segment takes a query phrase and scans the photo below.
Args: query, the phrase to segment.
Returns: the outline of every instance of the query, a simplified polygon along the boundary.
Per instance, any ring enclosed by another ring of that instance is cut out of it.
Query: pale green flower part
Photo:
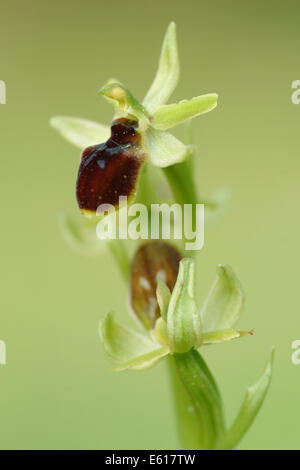
[[[194,260],[185,257],[180,263],[177,280],[172,293],[160,278],[157,287],[157,301],[162,313],[151,333],[138,334],[139,341],[137,346],[137,333],[117,323],[110,312],[100,323],[100,334],[103,346],[107,354],[115,363],[118,369],[143,369],[155,364],[159,359],[168,354],[189,352],[192,348],[197,349],[204,345],[214,344],[242,337],[248,334],[253,334],[253,331],[239,331],[235,326],[240,316],[244,302],[244,295],[238,280],[229,266],[222,265],[218,266],[216,279],[213,283],[207,298],[199,310],[195,299]]]
[[[54,128],[68,141],[81,149],[83,149],[91,145],[99,144],[99,141],[105,141],[109,138],[110,134],[110,130],[109,126],[102,125],[98,123],[84,119],[62,116],[53,117],[50,121],[50,125]]]
[[[122,117],[129,117],[137,119],[143,136],[143,144],[148,155],[150,163],[158,167],[164,168],[184,161],[190,153],[190,146],[187,146],[166,130],[172,128],[197,116],[210,111],[216,107],[218,95],[214,93],[199,96],[168,105],[166,103],[177,85],[179,74],[179,66],[176,35],[176,26],[173,21],[169,26],[164,39],[157,72],[153,82],[142,103],[140,103],[124,85],[115,80],[111,80],[97,92],[114,103],[115,114],[114,119]],[[110,135],[110,127],[95,122],[77,118],[60,116],[55,116],[50,121],[50,125],[57,130],[70,142],[82,149],[95,144],[106,141]]]

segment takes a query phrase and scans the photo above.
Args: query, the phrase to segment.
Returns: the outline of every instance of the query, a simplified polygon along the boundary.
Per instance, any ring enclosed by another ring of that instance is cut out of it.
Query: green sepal
[[[241,285],[230,266],[224,265],[219,265],[217,268],[217,275],[203,304],[200,312],[203,325],[203,332],[206,332],[222,330],[234,327],[239,319],[242,308],[244,304],[245,298]]]
[[[158,361],[164,357],[169,354],[169,349],[166,345],[155,349],[144,354],[133,358],[113,368],[117,372],[129,369],[138,370],[145,370],[155,365]]]
[[[161,105],[167,102],[174,90],[177,84],[179,76],[179,61],[177,47],[176,30],[176,26],[174,22],[171,22],[165,35],[162,47],[157,73],[151,86],[144,99],[143,104],[148,111],[152,113]]]
[[[106,353],[116,364],[115,370],[136,369],[140,370],[148,368],[155,364],[159,359],[168,354],[169,348],[164,346],[164,347],[152,341],[150,337],[130,329],[116,322],[112,313],[110,311],[100,323],[99,331],[102,344]]]
[[[57,130],[65,139],[81,149],[107,141],[110,136],[110,130],[109,126],[106,126],[93,121],[72,117],[60,116],[56,116],[50,119],[50,126]]]

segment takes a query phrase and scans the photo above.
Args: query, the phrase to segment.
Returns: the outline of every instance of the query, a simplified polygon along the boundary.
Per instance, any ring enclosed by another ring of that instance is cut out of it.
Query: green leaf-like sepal
[[[81,149],[85,149],[87,147],[104,142],[110,137],[110,128],[107,126],[89,120],[71,117],[60,116],[56,116],[50,119],[50,126],[56,129],[65,139]]]
[[[115,321],[112,313],[108,313],[106,317],[101,321],[99,329],[101,340],[106,353],[116,364],[115,370],[135,369],[140,370],[148,368],[152,366],[161,358],[169,353],[169,348],[166,346],[161,347],[159,344],[154,342],[147,336],[134,331],[120,324]]]
[[[238,415],[231,427],[226,434],[223,439],[221,439],[218,445],[218,449],[234,449],[246,433],[256,416],[263,403],[270,385],[272,376],[274,355],[274,348],[271,353],[271,356],[260,379],[253,385],[248,388],[245,398]]]
[[[201,340],[201,324],[200,317],[196,303],[194,293],[194,260],[186,258],[180,261],[178,277],[171,296],[167,316],[167,327],[169,343],[171,351],[180,353],[184,353],[190,350],[191,348],[200,346]]]
[[[217,269],[217,275],[212,285],[208,295],[202,306],[200,314],[203,325],[203,332],[208,332],[222,330],[234,327],[239,319],[242,307],[243,307],[245,299],[242,288],[231,267],[226,265],[219,265]]]
[[[152,113],[161,105],[167,102],[174,90],[177,84],[179,76],[179,63],[177,47],[176,32],[176,26],[174,22],[169,24],[163,43],[157,72],[153,82],[144,99],[143,104],[150,113]]]
[[[151,121],[151,125],[158,130],[166,130],[184,122],[190,119],[213,110],[217,105],[217,94],[208,94],[195,97],[190,100],[184,100],[174,104],[164,105],[158,108],[153,115]]]

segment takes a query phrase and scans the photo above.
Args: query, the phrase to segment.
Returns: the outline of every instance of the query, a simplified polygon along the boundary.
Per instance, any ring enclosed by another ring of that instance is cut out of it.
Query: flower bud
[[[125,196],[129,197],[134,195],[136,186],[137,178],[141,168],[146,159],[146,155],[142,148],[142,140],[137,121],[124,118],[120,118],[112,122],[111,133],[111,137],[104,143],[88,147],[83,152],[79,168],[76,186],[76,194],[79,207],[86,215],[91,215],[96,213],[98,207],[102,204],[110,204],[117,207],[119,201],[119,196]]]
[[[170,244],[160,241],[151,241],[141,246],[137,251],[132,261],[131,274],[131,284],[130,303],[134,312],[147,329],[152,329],[158,317],[160,317],[160,311],[156,297],[157,279],[161,278],[172,292],[177,277],[181,256],[177,250]]]

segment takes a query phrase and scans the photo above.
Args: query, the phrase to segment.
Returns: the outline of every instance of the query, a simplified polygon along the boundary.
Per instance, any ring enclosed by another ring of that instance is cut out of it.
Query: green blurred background
[[[299,135],[300,107],[291,103],[291,82],[299,78],[299,1],[156,1],[147,3],[138,1],[12,1],[1,2],[0,23],[0,78],[7,83],[7,105],[0,105],[1,205],[1,263],[0,338],[7,344],[7,366],[0,366],[0,448],[55,448],[87,449],[92,448],[175,448],[179,445],[167,370],[164,363],[146,372],[112,373],[100,345],[97,330],[99,319],[111,308],[126,322],[127,291],[108,252],[95,258],[82,257],[73,252],[60,237],[56,215],[60,209],[75,209],[74,187],[79,152],[48,127],[49,117],[58,114],[73,115],[109,123],[113,109],[95,94],[107,77],[117,77],[141,99],[152,81],[164,32],[171,19],[177,22],[182,78],[173,99],[177,100],[208,92],[219,92],[219,106],[216,110],[194,122],[195,140],[198,145],[197,180],[201,193],[208,197],[220,186],[229,186],[232,192],[230,210],[221,223],[207,233],[205,246],[199,255],[197,289],[200,301],[212,281],[217,263],[228,263],[234,267],[247,293],[247,304],[240,327],[255,329],[255,336],[240,341],[208,348],[204,353],[224,394],[228,420],[232,419],[240,405],[246,387],[259,376],[273,344],[277,347],[273,384],[263,409],[239,448],[246,449],[300,448],[299,430],[300,416],[299,403],[300,367],[291,364],[291,342],[300,337],[299,302]]]

